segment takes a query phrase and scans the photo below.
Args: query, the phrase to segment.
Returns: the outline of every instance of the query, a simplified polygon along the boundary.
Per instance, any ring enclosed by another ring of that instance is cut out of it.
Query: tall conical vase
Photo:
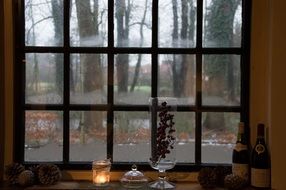
[[[175,144],[176,140],[175,117],[175,113],[177,110],[177,99],[170,97],[153,97],[149,99],[150,111],[150,123],[152,135],[151,136],[151,156],[149,162],[152,168],[159,171],[158,180],[150,183],[149,186],[153,189],[175,189],[175,184],[174,184],[166,180],[166,170],[172,169],[176,163],[176,149]]]

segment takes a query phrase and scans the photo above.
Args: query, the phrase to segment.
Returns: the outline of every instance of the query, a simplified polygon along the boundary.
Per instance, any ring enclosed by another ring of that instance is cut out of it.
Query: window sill
[[[42,186],[36,185],[31,187],[23,188],[15,186],[9,186],[2,184],[0,186],[0,190],[23,190],[21,189],[30,190],[85,190],[90,189],[111,190],[123,190],[126,188],[123,188],[119,182],[112,182],[108,187],[102,188],[95,188],[91,182],[87,181],[66,181],[50,186]],[[203,189],[198,183],[184,182],[180,182],[176,183],[176,190],[187,190],[185,189],[194,190],[203,190]],[[224,188],[215,188],[212,190],[224,190]],[[146,187],[145,188],[141,188],[141,190],[150,190],[148,189],[150,188]],[[248,187],[250,188],[246,188],[243,190],[252,190],[253,188]]]

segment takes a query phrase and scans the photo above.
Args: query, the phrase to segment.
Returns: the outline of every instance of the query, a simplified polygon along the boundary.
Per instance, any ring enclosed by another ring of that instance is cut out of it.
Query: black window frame
[[[201,77],[196,77],[196,101],[194,106],[178,106],[178,111],[190,111],[195,112],[196,135],[195,148],[195,164],[177,164],[173,170],[178,171],[196,171],[205,166],[218,166],[216,165],[231,166],[228,164],[206,164],[201,162],[201,142],[202,126],[201,121],[203,112],[233,112],[240,113],[241,120],[245,122],[247,126],[249,123],[249,97],[250,71],[250,32],[251,0],[242,0],[242,24],[241,47],[219,48],[208,48],[202,46],[203,42],[202,36],[203,26],[203,0],[197,0],[197,21],[196,44],[195,48],[162,48],[158,47],[158,0],[152,0],[152,44],[150,48],[115,47],[113,31],[114,27],[114,11],[108,11],[108,43],[107,47],[71,47],[69,38],[70,34],[69,27],[69,10],[70,0],[64,0],[64,42],[62,47],[53,47],[25,46],[24,7],[24,0],[13,0],[14,30],[14,113],[14,161],[29,165],[39,164],[36,162],[24,162],[25,110],[63,110],[63,148],[63,162],[52,162],[57,164],[63,169],[91,169],[91,164],[87,162],[69,162],[69,111],[74,110],[79,110],[83,111],[92,110],[107,110],[107,157],[112,157],[113,152],[113,111],[148,111],[148,105],[115,105],[113,98],[114,93],[113,89],[114,55],[121,53],[128,53],[132,54],[141,53],[146,53],[151,54],[152,60],[152,82],[151,96],[156,97],[158,93],[157,91],[158,79],[158,54],[193,54],[196,58],[196,76],[202,76],[202,57],[206,54],[235,54],[241,56],[241,102],[240,106],[206,106],[202,105],[202,82]],[[62,53],[64,56],[64,80],[63,105],[25,104],[25,68],[24,64],[25,57],[25,53]],[[69,62],[71,53],[103,53],[108,55],[108,93],[106,105],[78,105],[70,104],[69,83]],[[112,170],[124,170],[129,169],[131,163],[123,162],[116,162],[112,164]],[[142,170],[151,170],[149,163],[137,163]],[[114,0],[108,0],[108,10],[114,10]],[[247,137],[249,140],[250,129],[247,127],[246,131]]]

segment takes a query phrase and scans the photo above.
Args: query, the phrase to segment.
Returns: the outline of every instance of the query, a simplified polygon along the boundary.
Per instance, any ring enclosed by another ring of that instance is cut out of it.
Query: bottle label
[[[270,169],[263,169],[251,168],[251,185],[255,187],[259,187],[264,188],[270,187]]]
[[[239,152],[243,150],[247,150],[247,145],[241,144],[243,143],[237,143],[234,148],[234,151],[235,149],[238,153]]]
[[[265,151],[265,147],[261,144],[257,144],[259,145],[256,145],[255,150],[258,154],[258,155],[264,152]]]
[[[249,175],[249,166],[250,165],[246,164],[233,163],[232,166],[232,173],[235,175],[237,175],[248,181]]]

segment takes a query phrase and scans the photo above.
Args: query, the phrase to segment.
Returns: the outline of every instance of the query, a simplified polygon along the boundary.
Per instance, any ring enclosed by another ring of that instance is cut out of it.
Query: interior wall
[[[4,11],[3,7],[4,5],[2,0],[0,3],[0,180],[1,182],[3,178],[4,162],[4,16],[3,11]]]
[[[6,165],[12,162],[13,162],[13,29],[12,24],[13,26],[12,11],[12,0],[3,0],[4,6],[4,11],[1,12],[5,15],[4,20],[4,53],[5,57],[4,58],[5,66],[4,77],[5,75],[4,90],[4,104],[5,110],[4,108],[5,118],[4,124],[5,128],[5,142],[4,149],[5,147],[4,160],[4,164]]]
[[[272,187],[275,189],[282,190],[286,189],[285,170],[286,172],[286,155],[285,150],[286,144],[285,140],[286,128],[286,121],[285,123],[286,115],[286,52],[285,54],[286,46],[286,13],[285,9],[286,5],[286,1],[282,0],[271,0],[271,23],[272,27],[271,33],[270,56],[271,68],[270,66],[271,78],[270,83],[271,91],[270,89],[271,94],[270,115],[271,129],[272,173]]]

